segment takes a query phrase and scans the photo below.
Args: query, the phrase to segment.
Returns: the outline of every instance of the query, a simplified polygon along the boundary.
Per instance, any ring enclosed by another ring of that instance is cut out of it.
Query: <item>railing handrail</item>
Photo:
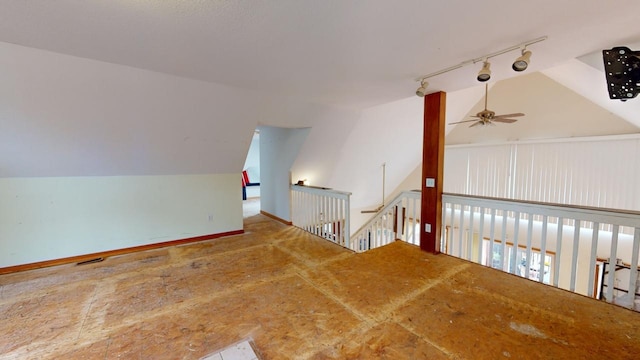
[[[585,221],[590,221],[597,220],[603,222],[609,222],[627,226],[640,227],[640,212],[631,210],[600,208],[573,205],[530,201],[511,199],[468,195],[447,193],[443,193],[443,201],[455,203],[463,203],[480,207],[491,207],[491,205],[500,205],[507,211],[518,211],[523,212],[523,210],[530,209],[537,214],[552,216],[564,216],[568,213],[571,213],[573,218]]]
[[[330,188],[304,185],[291,184],[291,189],[310,193],[318,195],[329,193],[337,195],[336,197],[345,198],[353,194],[350,192],[335,190]]]
[[[391,208],[397,205],[397,203],[401,201],[403,197],[416,197],[416,193],[418,198],[422,195],[420,190],[407,190],[399,193],[395,198],[382,208],[372,217],[360,227],[357,231],[353,233],[352,237],[355,238],[367,228],[380,217],[384,214]]]

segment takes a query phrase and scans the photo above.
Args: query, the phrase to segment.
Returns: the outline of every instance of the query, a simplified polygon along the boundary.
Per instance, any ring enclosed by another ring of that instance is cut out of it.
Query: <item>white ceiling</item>
[[[3,0],[0,4],[0,41],[243,88],[251,88],[275,94],[302,98],[325,104],[361,108],[405,98],[415,93],[417,77],[545,35],[549,40],[531,46],[533,57],[529,72],[551,68],[583,55],[640,40],[639,0],[597,1],[571,0],[506,1],[502,0],[471,1],[467,0],[434,1],[416,0],[281,0],[277,1],[159,0]],[[481,64],[476,64],[430,79],[431,89],[451,92],[478,85],[474,78]],[[515,51],[492,59],[493,79],[500,80],[517,75],[509,67],[516,55]]]

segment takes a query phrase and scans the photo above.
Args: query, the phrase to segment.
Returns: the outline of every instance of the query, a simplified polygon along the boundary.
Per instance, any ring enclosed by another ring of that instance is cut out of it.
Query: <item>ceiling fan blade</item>
[[[483,122],[481,121],[475,121],[477,122],[473,124],[468,127],[474,127],[479,125],[483,125]]]
[[[467,120],[456,122],[450,123],[447,125],[452,125],[457,124],[470,122],[477,121],[479,120],[473,119],[471,120]]]
[[[509,114],[495,115],[494,118],[505,118],[516,117],[525,116],[525,114],[523,113],[512,113],[514,114]]]
[[[509,123],[513,123],[519,120],[515,119],[499,118],[495,118],[491,120],[494,122]]]

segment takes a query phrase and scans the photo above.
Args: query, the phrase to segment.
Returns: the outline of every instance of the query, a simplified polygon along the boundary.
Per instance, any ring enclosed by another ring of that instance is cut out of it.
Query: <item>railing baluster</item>
[[[381,235],[380,230],[380,220],[379,218],[375,220],[374,225],[375,232],[374,233],[373,241],[372,241],[370,249],[379,247],[380,245],[379,246],[380,241],[379,240]]]
[[[486,211],[486,207],[481,207],[480,210],[480,217],[479,236],[479,241],[478,252],[479,250],[478,259],[478,263],[482,264],[483,259],[484,239],[484,220]]]
[[[463,246],[464,226],[464,210],[465,206],[461,204],[459,222],[458,244],[458,257],[463,258]]]
[[[337,201],[336,210],[337,237],[339,240],[339,244],[342,246],[347,246],[345,239],[343,229],[344,231],[344,218],[343,216],[344,200],[341,199]]]
[[[507,224],[507,211],[503,210],[502,213],[502,225],[501,230],[500,251],[500,262],[501,270],[505,270],[505,255],[507,236],[506,232]]]
[[[609,269],[609,273],[607,277],[607,291],[605,297],[607,302],[613,302],[613,295],[615,280],[615,268],[617,261],[618,234],[619,230],[619,226],[615,225],[613,230],[609,261],[608,267]],[[603,271],[605,270],[605,266],[603,266]]]
[[[455,217],[454,218],[455,208],[455,204],[451,202],[450,219],[450,226],[448,234],[448,240],[446,244],[446,250],[449,255],[452,255],[453,234],[455,225],[454,221]],[[423,226],[425,225],[420,225]]]
[[[556,244],[556,255],[554,261],[554,273],[553,286],[558,287],[559,282],[561,254],[563,238],[563,234],[564,218],[562,217],[558,217],[557,237]]]
[[[530,279],[530,270],[532,262],[532,248],[533,226],[533,213],[527,213],[527,219],[528,223],[527,227],[526,252],[525,275],[525,278]]]
[[[315,197],[314,195],[314,203],[313,210],[314,208],[313,217],[313,232],[316,236],[320,236],[318,229],[319,217],[320,211],[319,207],[321,206],[320,199],[320,197],[316,195]]]
[[[305,221],[305,225],[306,231],[311,232],[312,230],[311,224],[312,224],[313,203],[315,196],[312,194],[307,193],[306,196],[306,202],[312,206],[308,208],[307,208],[305,212],[305,217],[306,217]]]
[[[329,199],[331,203],[330,212],[330,222],[331,226],[330,227],[333,241],[339,244],[340,242],[337,236],[337,226],[336,209],[338,200],[334,198]]]
[[[350,232],[350,194],[349,192],[347,196],[343,198],[344,208],[344,214],[343,212],[344,219],[344,223],[343,230],[345,245],[347,248],[351,248],[352,244],[351,245]]]
[[[447,210],[449,206],[447,202],[443,200],[442,203],[442,216],[441,235],[439,240],[440,242],[440,250],[446,249],[447,233]]]
[[[587,296],[594,297],[595,270],[597,257],[597,247],[599,236],[600,223],[594,221],[592,229],[592,239],[590,260],[588,285],[587,292]]]
[[[570,291],[575,292],[576,284],[576,278],[578,257],[580,234],[581,222],[579,219],[575,219],[574,228],[573,250],[572,257],[571,275],[570,286]]]
[[[541,238],[540,261],[538,268],[539,282],[544,283],[545,268],[546,254],[547,230],[548,220],[548,215],[543,215],[542,231]]]
[[[519,237],[520,213],[519,211],[514,211],[514,230],[513,247],[511,255],[511,258],[509,270],[510,273],[515,274],[518,266],[517,259],[517,255],[519,247],[518,243]]]
[[[632,256],[630,266],[630,275],[628,288],[629,290],[630,303],[630,307],[634,308],[635,296],[636,290],[638,286],[638,266],[640,247],[640,227],[636,227],[634,231],[633,247],[632,252]]]
[[[470,204],[469,210],[470,218],[469,231],[467,231],[467,249],[466,253],[467,257],[466,258],[470,261],[472,260],[473,244],[473,240],[474,232],[473,234],[474,224],[474,206]]]
[[[323,216],[322,218],[323,222],[322,227],[323,235],[325,238],[330,240],[331,235],[330,234],[329,230],[330,218],[330,201],[331,199],[327,197],[326,196],[323,200],[324,206]]]
[[[327,215],[325,219],[325,225],[328,238],[333,242],[335,242],[334,231],[333,213],[334,199],[332,198],[327,198],[327,207],[326,211]]]
[[[303,230],[308,231],[309,231],[308,226],[308,216],[309,208],[305,206],[299,211],[302,213],[302,217],[301,226]],[[307,193],[302,193],[301,191],[301,198],[304,204],[309,202],[309,194]]]
[[[406,214],[408,218],[410,213],[412,214],[410,220],[409,218],[405,219],[405,223],[407,227],[407,231],[405,235],[407,239],[411,239],[410,242],[415,245],[420,246],[417,236],[416,238],[412,233],[416,231],[412,229],[411,233],[408,232],[408,228],[415,229],[415,224],[417,224],[418,220],[415,215],[416,209],[417,207],[415,199],[407,199],[408,206]],[[444,202],[443,205],[444,208]],[[408,210],[411,209],[411,211]],[[444,217],[443,220],[444,223]]]
[[[493,259],[495,251],[494,252],[495,240],[495,227],[496,209],[492,207],[491,211],[490,230],[490,241],[489,245],[490,257],[490,263],[488,266],[495,268]]]

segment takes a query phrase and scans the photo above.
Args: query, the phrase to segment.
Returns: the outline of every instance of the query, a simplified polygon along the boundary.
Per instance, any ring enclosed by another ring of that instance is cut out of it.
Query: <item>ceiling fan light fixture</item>
[[[517,58],[514,62],[512,66],[512,69],[517,72],[521,72],[527,69],[528,66],[530,62],[530,58],[532,54],[531,51],[529,51],[523,48],[521,56]]]
[[[428,83],[426,80],[422,79],[421,81],[421,85],[416,91],[416,95],[420,97],[424,97],[425,96],[427,91]]]
[[[479,72],[477,76],[477,80],[480,82],[484,82],[488,81],[491,77],[490,63],[488,61],[484,61],[482,69]]]

